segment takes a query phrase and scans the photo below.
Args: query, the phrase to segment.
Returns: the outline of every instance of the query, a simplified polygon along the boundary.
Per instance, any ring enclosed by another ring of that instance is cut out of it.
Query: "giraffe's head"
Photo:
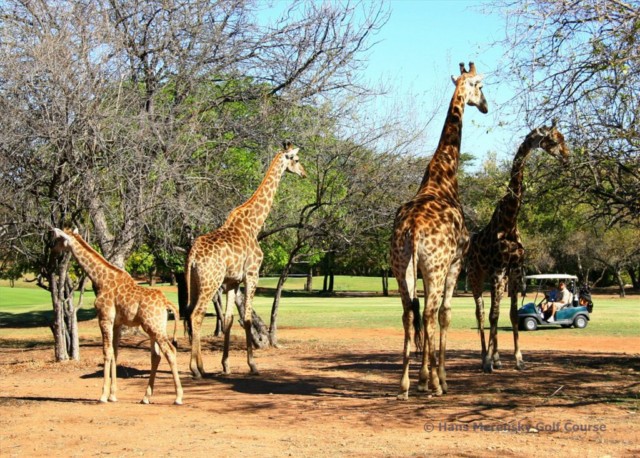
[[[71,250],[72,236],[65,231],[57,228],[52,228],[54,235],[52,250],[56,252],[62,252]]]
[[[477,107],[480,112],[484,114],[488,113],[488,105],[486,100],[482,91],[483,84],[482,82],[483,76],[476,73],[475,63],[471,62],[469,64],[469,71],[466,71],[464,63],[459,63],[461,75],[457,78],[452,76],[452,80],[464,98],[465,103],[468,105]]]
[[[565,143],[564,136],[557,130],[557,120],[554,119],[551,126],[542,126],[533,130],[530,134],[532,137],[533,147],[538,147],[544,150],[549,154],[565,162],[568,160],[569,154],[569,150]]]
[[[283,152],[284,158],[286,162],[286,171],[293,173],[303,178],[306,178],[306,173],[300,161],[298,156],[299,148],[294,148],[291,142],[285,141],[283,144]]]

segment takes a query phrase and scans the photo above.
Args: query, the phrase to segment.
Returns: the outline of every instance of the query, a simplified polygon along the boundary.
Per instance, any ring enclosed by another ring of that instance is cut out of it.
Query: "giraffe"
[[[477,74],[475,66],[471,61],[468,73],[463,63],[459,64],[461,76],[452,79],[455,86],[438,146],[427,168],[416,196],[410,201],[401,206],[396,214],[391,243],[391,262],[394,275],[398,282],[403,308],[404,343],[403,354],[403,368],[398,399],[408,400],[411,327],[413,323],[416,348],[423,353],[419,378],[418,391],[427,391],[430,387],[437,396],[447,392],[445,365],[446,337],[451,315],[450,302],[469,239],[459,198],[457,176],[462,129],[462,121],[465,105],[475,106],[482,113],[488,113],[487,103],[482,91],[482,76]],[[421,324],[417,290],[418,268],[422,274],[425,292],[425,306]],[[435,321],[437,313],[440,327],[440,346],[438,371],[436,372]],[[421,327],[423,323],[426,331],[425,339],[421,339]]]
[[[170,365],[176,393],[175,404],[182,405],[183,391],[179,377],[176,360],[176,349],[166,333],[167,319],[167,310],[171,310],[175,317],[173,341],[175,341],[176,326],[179,319],[179,310],[159,290],[147,288],[138,285],[127,272],[109,263],[96,251],[75,231],[54,228],[54,251],[70,251],[90,278],[96,292],[95,307],[103,340],[104,370],[103,389],[100,402],[117,402],[116,365],[121,326],[140,326],[150,336],[151,358],[151,370],[147,388],[141,403],[148,404],[153,393],[155,379],[162,352]]]
[[[245,291],[244,298],[245,303],[243,321],[246,334],[247,360],[252,375],[259,372],[253,361],[251,337],[252,317],[252,301],[257,286],[259,271],[263,256],[257,237],[270,211],[278,186],[285,171],[292,172],[303,178],[307,175],[299,159],[298,148],[294,148],[290,142],[284,142],[284,148],[275,155],[259,187],[247,201],[230,212],[224,224],[212,232],[196,238],[188,254],[185,270],[189,301],[186,323],[192,346],[191,351],[190,370],[195,378],[201,378],[204,374],[201,352],[200,332],[207,306],[222,285],[226,292],[225,316],[223,321],[224,341],[222,364],[224,373],[229,374],[228,358],[230,334],[232,323],[232,312],[240,284],[244,284]]]
[[[500,303],[504,290],[508,286],[511,302],[510,315],[513,331],[516,366],[517,370],[523,370],[525,366],[519,346],[517,307],[517,296],[518,286],[522,280],[522,270],[524,255],[524,249],[517,226],[517,219],[522,201],[524,164],[531,151],[540,148],[552,156],[565,161],[568,156],[568,149],[565,144],[563,135],[558,131],[555,119],[550,127],[542,126],[533,130],[527,135],[517,151],[513,161],[510,180],[506,193],[498,203],[489,223],[479,232],[472,234],[470,246],[466,259],[468,277],[476,305],[476,316],[481,340],[483,372],[489,373],[502,365],[499,357],[497,337],[497,330]],[[485,341],[484,324],[484,303],[482,295],[485,278],[491,282],[490,331],[488,346]]]

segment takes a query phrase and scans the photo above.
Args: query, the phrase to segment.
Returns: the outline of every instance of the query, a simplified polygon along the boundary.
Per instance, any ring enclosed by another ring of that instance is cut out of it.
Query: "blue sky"
[[[393,0],[388,2],[391,12],[391,17],[376,38],[377,43],[371,51],[365,76],[373,81],[381,78],[390,82],[393,88],[388,97],[402,100],[411,97],[419,99],[418,103],[427,107],[436,106],[438,97],[445,101],[427,130],[426,140],[419,146],[425,150],[419,152],[429,155],[435,150],[453,88],[449,76],[459,74],[458,63],[474,61],[479,72],[485,75],[485,96],[489,103],[490,113],[484,116],[470,106],[465,112],[462,145],[462,151],[470,153],[479,158],[474,165],[479,166],[488,151],[495,151],[500,159],[514,155],[520,138],[514,138],[508,129],[496,127],[501,117],[500,107],[511,95],[510,89],[492,77],[502,58],[503,49],[491,44],[504,38],[504,18],[499,14],[484,14],[480,11],[486,2],[478,0]]]
[[[391,14],[388,21],[372,40],[375,44],[369,52],[362,78],[372,85],[383,81],[389,88],[388,93],[362,109],[376,114],[407,102],[409,119],[421,127],[427,126],[425,136],[416,144],[414,153],[430,156],[435,151],[453,89],[450,76],[459,74],[459,62],[475,62],[478,72],[485,75],[484,92],[489,104],[489,114],[484,115],[471,106],[465,112],[461,152],[473,154],[477,159],[472,167],[479,167],[489,151],[495,152],[500,160],[512,158],[523,136],[521,132],[509,128],[513,123],[498,128],[498,122],[507,118],[500,109],[512,95],[512,91],[494,75],[501,62],[503,49],[492,44],[503,39],[505,34],[505,22],[500,13],[485,14],[482,10],[488,9],[487,0],[385,0]],[[286,0],[266,1],[262,16],[278,15],[290,2]],[[437,107],[438,111],[429,124],[429,118]],[[336,0],[311,0],[319,2]]]

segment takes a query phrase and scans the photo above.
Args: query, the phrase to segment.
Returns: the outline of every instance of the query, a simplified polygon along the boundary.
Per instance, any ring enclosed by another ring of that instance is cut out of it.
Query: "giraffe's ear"
[[[74,235],[75,234],[79,234],[78,228],[76,226],[73,230]]]
[[[299,148],[295,148],[285,152],[285,155],[286,159],[291,160],[295,158],[298,154],[299,150]]]
[[[65,240],[69,240],[71,238],[62,230],[57,228],[53,228],[54,233],[56,238],[61,238]]]
[[[452,75],[451,74],[451,79],[455,87],[456,84],[457,86],[457,79]]]

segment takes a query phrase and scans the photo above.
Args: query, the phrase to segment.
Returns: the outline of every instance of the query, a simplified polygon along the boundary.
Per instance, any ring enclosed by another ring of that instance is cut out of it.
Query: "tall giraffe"
[[[257,285],[259,272],[263,256],[257,237],[270,211],[278,186],[285,171],[294,173],[304,178],[306,173],[298,157],[299,148],[293,148],[292,144],[285,141],[283,149],[276,154],[260,185],[248,201],[233,210],[222,226],[212,232],[196,238],[187,258],[185,273],[189,297],[188,316],[186,321],[192,347],[191,352],[190,369],[195,378],[201,378],[204,374],[201,350],[200,333],[207,306],[220,287],[224,286],[227,296],[223,326],[225,335],[222,362],[224,372],[229,373],[228,358],[230,334],[232,323],[232,313],[240,283],[244,284],[245,291],[244,298],[245,304],[243,321],[246,333],[247,361],[253,375],[258,372],[253,360],[251,334],[252,320],[252,302]]]
[[[173,341],[175,341],[176,326],[179,319],[179,310],[158,290],[139,286],[127,272],[109,263],[76,232],[53,228],[55,236],[53,249],[57,251],[70,251],[90,278],[96,292],[95,308],[97,312],[103,342],[104,370],[103,391],[99,402],[117,402],[116,393],[117,389],[116,374],[117,356],[121,330],[122,326],[141,326],[150,337],[151,357],[151,370],[147,388],[141,403],[148,404],[153,391],[156,374],[162,352],[170,365],[176,393],[175,404],[182,404],[183,392],[177,369],[176,356],[177,351],[166,333],[167,319],[167,310],[171,310],[175,317]]]
[[[514,352],[517,370],[523,370],[525,366],[519,346],[517,307],[517,294],[522,278],[522,269],[525,249],[522,244],[517,225],[517,218],[522,203],[523,187],[523,175],[526,158],[534,149],[541,148],[552,156],[566,160],[569,151],[565,144],[563,135],[558,131],[555,119],[550,127],[544,126],[534,129],[527,135],[517,151],[513,161],[510,181],[506,193],[498,203],[489,223],[479,232],[472,234],[470,246],[466,259],[468,276],[476,305],[476,316],[481,340],[483,367],[484,372],[490,373],[495,368],[501,368],[498,349],[497,332],[500,303],[506,286],[508,286],[511,300],[510,317],[513,329],[514,343]],[[488,346],[485,341],[483,287],[486,278],[491,282],[490,332]]]
[[[403,370],[398,398],[407,400],[409,387],[410,329],[413,322],[416,347],[423,352],[419,378],[418,391],[426,391],[430,387],[437,396],[447,391],[445,364],[446,337],[451,315],[450,302],[469,239],[459,198],[457,175],[459,160],[463,117],[465,105],[476,106],[482,114],[488,112],[487,102],[482,92],[482,76],[477,74],[474,63],[470,63],[468,73],[461,62],[460,67],[461,74],[457,79],[452,77],[455,87],[438,146],[427,168],[416,196],[410,201],[401,206],[396,215],[391,244],[391,261],[393,273],[398,282],[403,307],[404,345]],[[420,308],[417,289],[418,269],[422,272],[425,294],[425,306],[422,320],[426,331],[425,340],[421,339]],[[440,346],[438,372],[436,373],[435,321],[437,313],[440,327]]]

